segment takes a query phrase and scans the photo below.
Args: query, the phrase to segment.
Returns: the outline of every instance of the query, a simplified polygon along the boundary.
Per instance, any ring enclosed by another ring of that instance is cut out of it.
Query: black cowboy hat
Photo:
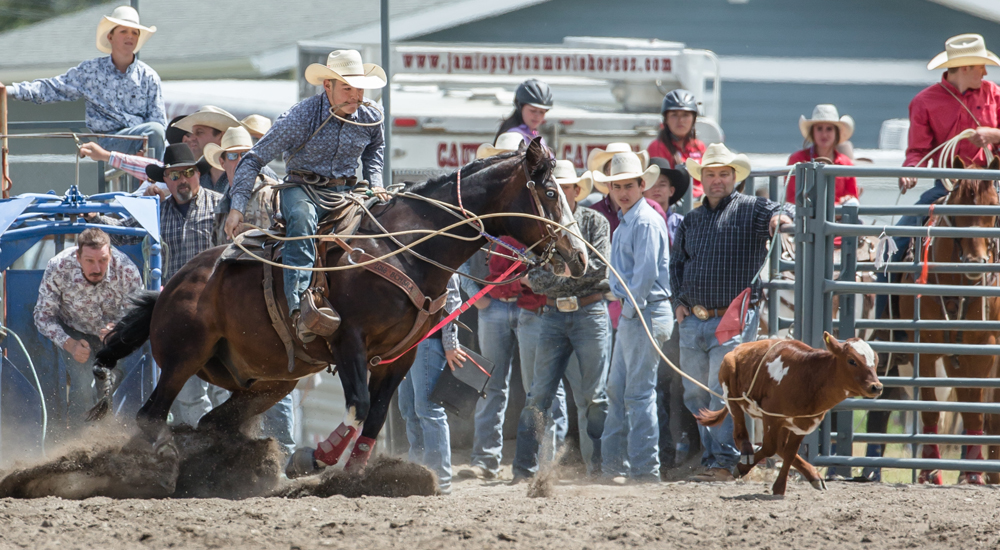
[[[672,168],[668,160],[660,157],[654,157],[650,159],[650,165],[657,165],[660,169],[660,175],[665,176],[668,178],[673,189],[673,193],[669,200],[669,205],[673,205],[683,199],[691,183],[691,179],[689,173],[683,164],[678,165],[676,168]]]
[[[145,169],[147,177],[154,182],[165,182],[164,177],[164,173],[166,169],[174,168],[197,167],[199,171],[203,173],[208,171],[210,167],[204,159],[195,160],[193,153],[188,145],[181,143],[167,146],[164,155],[164,163],[162,166],[154,164],[147,165]]]
[[[165,134],[166,139],[169,144],[179,144],[183,142],[183,138],[190,133],[177,127],[174,124],[185,117],[187,115],[180,115],[173,118],[168,125]]]

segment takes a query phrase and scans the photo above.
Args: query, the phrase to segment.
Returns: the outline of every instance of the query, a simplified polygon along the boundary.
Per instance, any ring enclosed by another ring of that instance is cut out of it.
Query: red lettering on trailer
[[[468,164],[475,160],[479,145],[475,143],[461,143],[461,161],[462,165]]]
[[[439,59],[439,55],[430,55],[431,67],[436,69],[438,67]]]
[[[403,56],[404,64],[404,68],[408,68],[407,69],[411,68],[413,59],[413,55],[409,54],[404,54]]]

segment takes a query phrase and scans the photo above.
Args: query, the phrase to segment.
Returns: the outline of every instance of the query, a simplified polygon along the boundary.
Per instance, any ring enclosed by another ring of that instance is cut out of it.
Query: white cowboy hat
[[[836,106],[829,104],[820,104],[815,107],[812,114],[812,118],[807,119],[802,115],[800,115],[799,127],[802,134],[805,139],[812,142],[812,126],[817,123],[829,123],[839,128],[839,144],[849,140],[853,134],[854,128],[854,121],[852,117],[848,115],[839,116]]]
[[[558,185],[578,185],[580,188],[579,198],[587,197],[591,192],[593,187],[593,180],[592,173],[588,170],[578,177],[576,174],[576,169],[572,162],[568,160],[557,160],[552,173],[553,177]]]
[[[626,152],[634,152],[629,144],[621,142],[615,142],[607,145],[607,149],[592,149],[588,155],[587,164],[587,169],[596,172],[603,172],[605,164],[616,154]],[[645,151],[640,151],[635,154],[641,159],[643,170],[649,165],[649,154]]]
[[[735,172],[735,181],[739,182],[745,180],[748,176],[751,170],[749,158],[743,154],[736,154],[730,151],[723,143],[710,144],[703,155],[700,163],[693,159],[687,159],[686,166],[692,177],[696,180],[701,181],[702,169],[706,167],[719,167],[728,166],[733,168]]]
[[[147,27],[140,25],[138,12],[133,8],[129,6],[120,6],[115,8],[110,16],[104,16],[98,24],[96,38],[96,45],[99,50],[104,53],[110,54],[112,50],[111,44],[107,37],[110,32],[117,26],[123,26],[137,29],[140,31],[134,52],[138,52],[144,44],[157,30],[155,26]]]
[[[945,51],[934,57],[927,65],[928,70],[966,66],[987,65],[1000,66],[1000,59],[992,52],[986,49],[984,38],[978,34],[962,34],[949,38],[945,43]]]
[[[227,129],[221,140],[221,145],[210,143],[205,145],[203,151],[206,161],[213,167],[219,170],[224,170],[221,161],[221,155],[225,152],[245,152],[250,150],[253,145],[251,135],[247,129],[241,126],[238,126]]]
[[[187,116],[172,125],[185,131],[194,133],[193,126],[198,125],[208,126],[215,129],[224,132],[230,128],[240,126],[240,121],[231,114],[223,109],[210,105],[206,105],[194,113]]]
[[[652,185],[658,179],[660,170],[655,164],[645,168],[638,154],[630,151],[615,154],[611,159],[610,175],[605,175],[601,172],[593,171],[594,184],[601,192],[606,194],[608,190],[606,183],[630,179],[641,178],[647,186]]]
[[[308,66],[305,71],[305,78],[311,85],[322,86],[325,81],[331,79],[340,80],[355,88],[366,89],[376,89],[384,87],[387,82],[386,72],[376,64],[363,64],[360,53],[355,50],[337,50],[330,53],[326,65],[315,63]]]
[[[506,132],[497,137],[495,144],[485,143],[481,144],[477,150],[476,155],[476,159],[481,159],[497,155],[506,152],[517,151],[524,141],[524,137],[520,134],[516,132]]]
[[[239,121],[249,132],[252,137],[259,138],[266,134],[272,125],[272,121],[268,118],[258,114],[252,114]]]

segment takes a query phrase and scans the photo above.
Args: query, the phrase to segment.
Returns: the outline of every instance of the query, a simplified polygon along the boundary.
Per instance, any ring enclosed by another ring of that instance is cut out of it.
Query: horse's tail
[[[721,424],[729,413],[728,407],[724,407],[718,411],[712,411],[702,408],[695,416],[697,421],[701,426],[712,427]]]
[[[134,305],[127,313],[105,337],[103,347],[96,353],[94,369],[93,370],[100,398],[98,402],[88,413],[87,421],[94,421],[103,418],[111,408],[113,391],[117,380],[113,370],[120,359],[128,356],[148,340],[154,307],[159,296],[159,291],[142,291],[130,298]]]

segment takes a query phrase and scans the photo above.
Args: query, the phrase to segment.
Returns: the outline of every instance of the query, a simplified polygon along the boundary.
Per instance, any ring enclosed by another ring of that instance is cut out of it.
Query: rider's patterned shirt
[[[384,140],[383,125],[365,126],[344,123],[332,117],[321,130],[320,127],[329,116],[330,104],[325,92],[301,101],[279,117],[272,127],[242,159],[236,170],[232,192],[232,208],[241,212],[244,210],[257,175],[266,164],[281,155],[286,164],[286,171],[308,171],[325,177],[347,178],[355,175],[360,157],[363,177],[373,187],[382,187]],[[362,123],[373,123],[382,118],[381,111],[375,107],[361,106],[356,112],[343,118]]]
[[[97,133],[113,133],[148,122],[157,122],[166,127],[166,118],[160,78],[150,66],[137,59],[122,73],[114,65],[111,56],[84,61],[64,74],[56,77],[13,84],[7,87],[8,94],[15,99],[37,103],[47,103],[76,100],[82,98],[86,100],[86,123],[89,129]]]
[[[583,276],[577,279],[558,276],[545,269],[537,269],[530,271],[528,276],[533,291],[551,298],[586,297],[594,294],[607,292],[609,288],[607,266],[595,254],[589,253],[588,258],[588,267]],[[610,252],[610,233],[609,224],[605,217],[595,210],[578,205],[574,214],[582,238],[593,246],[606,258]]]
[[[130,305],[128,297],[143,287],[138,269],[125,254],[112,247],[111,258],[106,275],[100,283],[93,284],[85,278],[76,254],[77,246],[66,249],[49,260],[43,276],[34,312],[34,322],[40,333],[61,348],[69,337],[64,329],[63,324],[86,334],[98,336],[107,325],[119,322]]]
[[[770,237],[769,224],[772,217],[783,213],[794,219],[795,207],[791,204],[780,204],[762,197],[748,196],[735,191],[731,195],[722,199],[714,209],[709,207],[706,201],[685,216],[675,234],[670,256],[670,285],[674,308],[680,305],[691,307],[700,305],[709,309],[726,308],[751,282],[764,262]],[[759,299],[760,285],[759,279],[752,285],[753,301]]]

